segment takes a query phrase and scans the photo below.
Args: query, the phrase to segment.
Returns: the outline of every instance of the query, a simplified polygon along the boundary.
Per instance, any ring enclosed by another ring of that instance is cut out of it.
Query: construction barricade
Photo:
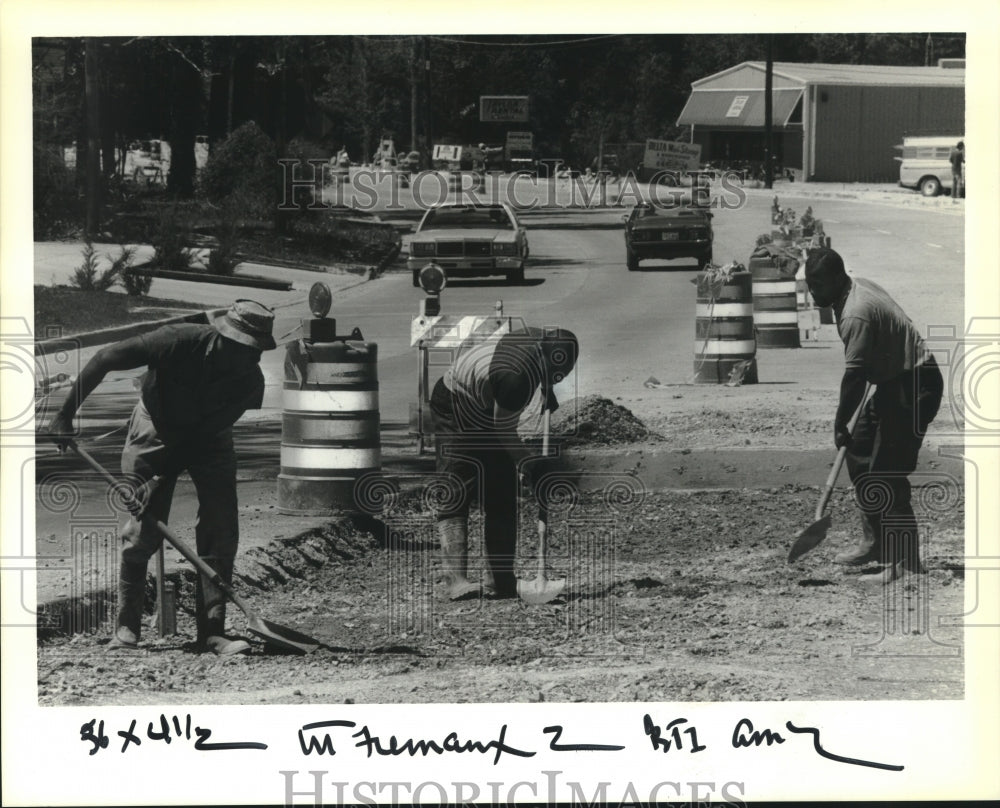
[[[305,337],[287,345],[284,368],[282,435],[278,484],[278,506],[281,513],[301,515],[325,515],[354,510],[354,486],[359,477],[381,469],[380,432],[377,365],[377,344],[363,341],[357,328],[348,336],[336,336],[334,319],[304,322]]]
[[[694,366],[694,383],[757,383],[756,346],[751,275],[740,264],[697,273],[695,280],[697,287],[695,328],[696,332]]]

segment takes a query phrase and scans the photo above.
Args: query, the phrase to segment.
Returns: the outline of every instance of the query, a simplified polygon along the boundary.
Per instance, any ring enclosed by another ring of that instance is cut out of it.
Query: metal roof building
[[[774,152],[778,164],[805,180],[883,182],[898,181],[897,147],[905,134],[964,134],[965,78],[964,61],[959,66],[910,67],[789,63],[777,62],[773,64],[772,121]],[[724,164],[759,163],[764,160],[765,62],[746,62],[694,82],[690,97],[676,122],[692,126],[692,141],[702,145],[702,160]]]

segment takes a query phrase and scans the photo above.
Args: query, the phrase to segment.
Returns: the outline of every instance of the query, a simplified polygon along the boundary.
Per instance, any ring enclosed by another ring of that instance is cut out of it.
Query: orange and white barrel
[[[757,340],[760,348],[801,348],[798,319],[797,284],[795,277],[784,272],[768,258],[751,258],[749,263],[752,280],[753,313]]]
[[[723,283],[714,282],[713,273],[699,272],[697,276],[696,329],[694,366],[696,383],[726,383],[736,366],[745,367],[741,375],[744,384],[757,382],[756,345],[754,330],[754,315],[751,291],[751,276],[749,272],[734,272]]]
[[[283,394],[282,438],[280,450],[280,473],[278,479],[278,505],[280,512],[301,515],[322,515],[354,510],[354,485],[361,476],[381,469],[379,397],[377,370],[377,345],[373,343],[339,340],[327,343],[297,342],[289,344],[286,355]]]

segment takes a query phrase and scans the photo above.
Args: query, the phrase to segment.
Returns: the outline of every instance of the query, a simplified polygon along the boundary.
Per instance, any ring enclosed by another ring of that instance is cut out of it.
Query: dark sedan
[[[670,259],[688,257],[696,258],[700,270],[712,261],[713,232],[711,223],[712,213],[703,207],[686,205],[675,207],[658,207],[648,204],[639,204],[625,219],[625,234],[627,266],[629,271],[637,271],[641,259]]]

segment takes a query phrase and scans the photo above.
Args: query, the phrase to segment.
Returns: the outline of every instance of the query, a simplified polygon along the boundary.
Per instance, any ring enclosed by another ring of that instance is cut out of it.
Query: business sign
[[[749,99],[750,96],[740,95],[734,97],[725,115],[726,118],[739,118],[743,111]]]
[[[480,122],[527,122],[529,118],[529,96],[480,96]]]
[[[659,140],[647,140],[644,156],[643,165],[644,169],[678,171],[690,171],[699,169],[701,160],[701,145],[699,144]]]
[[[462,147],[458,145],[449,145],[435,144],[433,151],[433,160],[448,161],[459,161],[461,157]]]
[[[508,131],[506,137],[506,146],[509,151],[525,151],[529,152],[533,150],[533,133],[521,131]]]

